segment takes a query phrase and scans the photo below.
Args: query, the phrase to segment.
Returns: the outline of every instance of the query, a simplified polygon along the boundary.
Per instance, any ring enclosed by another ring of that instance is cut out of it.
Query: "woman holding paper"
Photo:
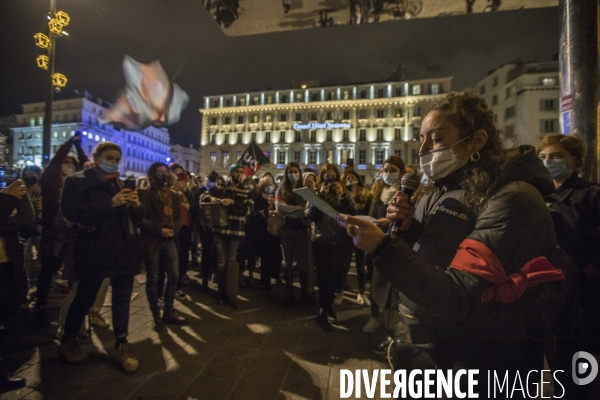
[[[289,162],[285,168],[282,182],[276,191],[275,200],[275,206],[278,213],[284,216],[284,221],[280,231],[280,244],[282,249],[284,261],[284,271],[287,289],[287,298],[284,305],[286,309],[293,307],[295,301],[294,296],[292,267],[295,259],[299,273],[303,300],[308,303],[312,303],[310,292],[312,288],[308,288],[308,251],[310,240],[309,226],[310,222],[305,215],[306,201],[292,190],[303,187],[302,172],[299,164],[295,162]]]
[[[423,120],[420,133],[420,164],[431,183],[415,209],[415,200],[398,191],[388,206],[387,218],[401,222],[400,236],[386,235],[375,226],[353,217],[341,217],[356,246],[372,254],[375,266],[399,290],[401,314],[410,325],[413,342],[426,350],[404,353],[414,355],[402,358],[395,368],[409,368],[417,362],[425,368],[451,369],[456,368],[494,370],[499,374],[543,369],[543,341],[552,335],[551,327],[564,299],[565,280],[572,268],[565,261],[564,253],[557,249],[552,219],[542,197],[555,189],[549,175],[530,145],[504,152],[493,119],[493,111],[472,90],[451,93],[434,105]],[[395,350],[412,345],[399,342]]]
[[[336,290],[339,286],[344,273],[344,265],[343,261],[351,247],[351,242],[343,230],[333,218],[325,214],[317,208],[312,205],[309,208],[309,215],[315,223],[315,235],[316,239],[313,243],[314,260],[317,272],[319,291],[319,301],[320,309],[315,321],[324,331],[329,332],[333,330],[330,319],[335,321],[336,317],[333,308],[333,304]],[[326,164],[321,170],[318,182],[319,188],[319,197],[323,199],[338,212],[350,215],[356,215],[356,206],[349,193],[342,184],[338,167],[332,164]]]

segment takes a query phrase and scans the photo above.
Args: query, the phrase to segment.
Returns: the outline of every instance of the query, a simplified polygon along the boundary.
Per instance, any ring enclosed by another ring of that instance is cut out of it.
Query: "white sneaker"
[[[368,333],[372,333],[381,325],[380,318],[371,316],[368,321],[364,326],[363,328],[363,332]]]
[[[341,305],[343,302],[344,296],[343,292],[337,292],[335,298],[334,303],[337,305]]]
[[[364,293],[358,293],[356,298],[356,302],[360,305],[370,305],[370,303],[367,297]]]

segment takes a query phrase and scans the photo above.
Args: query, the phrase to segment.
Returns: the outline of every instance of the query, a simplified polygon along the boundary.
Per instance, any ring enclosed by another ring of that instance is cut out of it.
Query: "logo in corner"
[[[572,358],[572,377],[575,384],[580,385],[586,385],[592,382],[598,374],[598,362],[592,354],[582,351],[577,351]]]

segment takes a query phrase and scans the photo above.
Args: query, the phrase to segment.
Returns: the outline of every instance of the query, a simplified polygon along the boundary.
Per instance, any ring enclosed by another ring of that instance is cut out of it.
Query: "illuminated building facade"
[[[387,157],[393,154],[401,156],[407,164],[418,163],[419,133],[422,117],[432,104],[451,90],[451,77],[410,81],[400,81],[321,87],[318,81],[292,82],[292,89],[211,96],[204,97],[204,107],[200,110],[202,114],[201,141],[201,173],[205,174],[213,169],[223,175],[227,173],[229,165],[236,162],[253,139],[271,160],[271,164],[261,168],[259,176],[267,170],[275,175],[283,172],[286,162],[297,161],[303,168],[310,167],[317,171],[326,163],[332,163],[344,168],[350,158],[354,159],[354,168],[369,184]]]
[[[91,160],[93,150],[100,141],[110,141],[118,144],[123,152],[120,167],[121,176],[145,176],[148,167],[155,161],[168,162],[170,146],[169,141],[169,133],[167,129],[151,126],[143,130],[134,132],[115,128],[109,124],[102,124],[98,120],[107,110],[101,99],[93,99],[86,91],[83,97],[53,101],[53,117],[51,145],[52,154],[78,130],[83,130],[82,147]],[[44,102],[23,104],[23,114],[17,115],[17,127],[13,128],[13,163],[20,167],[34,164],[40,166],[42,162],[42,142],[44,111]]]

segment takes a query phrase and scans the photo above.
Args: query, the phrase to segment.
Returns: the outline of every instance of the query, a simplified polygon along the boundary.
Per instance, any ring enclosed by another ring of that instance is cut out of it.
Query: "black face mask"
[[[170,180],[168,175],[157,175],[156,179],[159,184],[163,186],[164,186],[168,185],[169,181]]]
[[[23,180],[25,182],[26,186],[30,186],[34,185],[38,182],[38,178],[35,176],[26,176],[28,177],[24,177]]]
[[[234,184],[238,185],[240,182],[240,180],[239,180],[233,176],[231,176],[231,179]]]

